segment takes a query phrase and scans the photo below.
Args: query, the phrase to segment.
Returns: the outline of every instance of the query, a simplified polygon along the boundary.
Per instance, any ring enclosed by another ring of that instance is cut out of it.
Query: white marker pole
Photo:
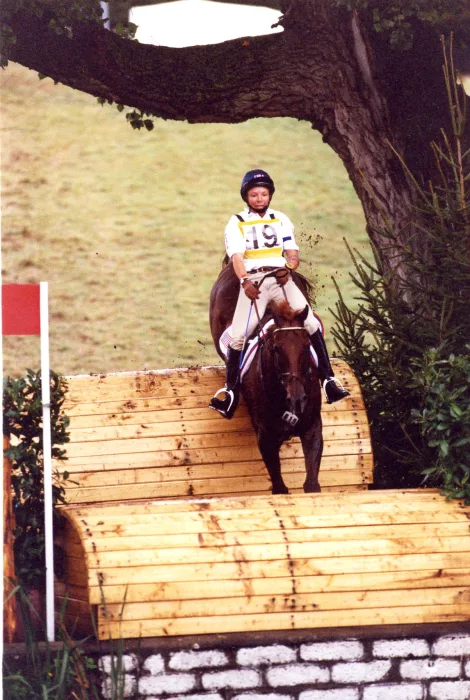
[[[40,333],[41,355],[41,383],[43,426],[43,460],[44,470],[43,474],[44,488],[45,547],[46,585],[46,607],[47,637],[48,641],[55,641],[54,588],[53,526],[52,475],[51,434],[50,397],[49,327],[48,294],[48,282],[40,282]]]

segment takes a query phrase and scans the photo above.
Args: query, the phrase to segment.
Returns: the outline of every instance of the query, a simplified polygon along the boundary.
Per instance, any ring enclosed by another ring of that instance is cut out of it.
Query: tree
[[[442,70],[442,53],[439,36],[455,31],[456,69],[464,67],[458,53],[470,50],[470,16],[465,0],[396,0],[391,7],[389,0],[284,0],[280,3],[283,32],[267,36],[245,38],[214,45],[178,49],[138,44],[129,38],[103,29],[97,0],[64,0],[52,3],[46,0],[4,0],[1,10],[5,57],[70,86],[123,107],[135,108],[127,117],[135,127],[151,126],[151,116],[197,123],[212,122],[238,123],[255,117],[287,116],[309,121],[341,158],[363,206],[369,235],[379,254],[384,269],[394,269],[405,277],[410,271],[381,234],[390,227],[399,240],[411,237],[419,247],[419,232],[408,224],[416,215],[410,181],[394,152],[399,153],[418,182],[424,183],[434,178],[435,164],[428,147],[449,119]],[[465,150],[470,144],[469,124],[461,139]]]

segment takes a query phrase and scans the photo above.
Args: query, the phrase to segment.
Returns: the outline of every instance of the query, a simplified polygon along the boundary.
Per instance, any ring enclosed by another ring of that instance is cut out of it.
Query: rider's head
[[[274,183],[268,173],[260,169],[256,169],[246,173],[242,180],[240,193],[242,198],[248,205],[250,209],[260,214],[264,214],[269,206],[272,197],[275,191]]]

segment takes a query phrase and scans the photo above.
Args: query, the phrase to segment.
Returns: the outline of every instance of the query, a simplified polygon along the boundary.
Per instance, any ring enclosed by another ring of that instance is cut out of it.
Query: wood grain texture
[[[91,614],[96,615],[99,638],[151,636],[453,621],[470,620],[470,509],[459,502],[447,502],[433,490],[369,491],[373,462],[368,423],[358,383],[345,362],[334,361],[336,373],[351,392],[350,399],[323,408],[325,448],[320,475],[322,494],[303,494],[304,466],[301,444],[296,438],[283,445],[281,453],[283,471],[290,495],[270,496],[270,483],[243,403],[231,422],[207,409],[208,400],[224,381],[221,367],[78,377],[70,378],[66,411],[71,417],[71,443],[67,446],[68,460],[56,466],[72,475],[66,494],[70,504],[62,510],[68,522],[65,538],[67,577],[65,590],[58,594],[59,602],[70,599],[65,617],[83,632],[91,632]]]
[[[65,409],[71,420],[67,460],[54,466],[71,474],[67,490],[67,501],[72,504],[145,499],[267,494],[272,486],[259,452],[250,420],[243,402],[232,420],[228,422],[208,407],[209,399],[223,383],[223,369],[216,367],[69,377]],[[373,462],[368,422],[358,383],[348,365],[340,360],[333,360],[336,373],[352,394],[347,400],[323,407],[324,454],[320,476],[321,488],[339,490],[364,489],[372,480]],[[304,463],[300,439],[294,438],[282,447],[281,457],[287,485],[294,493],[303,490]]]
[[[223,499],[183,500],[78,506],[65,509],[70,528],[79,533],[84,548],[75,541],[69,545],[68,573],[70,585],[81,586],[86,578],[90,604],[97,606],[99,636],[149,636],[244,631],[373,625],[470,620],[469,556],[470,552],[470,508],[457,501],[446,502],[436,491],[381,491],[307,495],[236,497]],[[85,550],[86,564],[81,557]]]

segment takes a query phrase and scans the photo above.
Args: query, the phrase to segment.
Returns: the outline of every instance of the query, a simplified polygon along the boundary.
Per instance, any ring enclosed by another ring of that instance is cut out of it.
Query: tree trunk
[[[268,36],[244,38],[215,45],[179,49],[144,45],[123,39],[93,24],[74,25],[72,37],[47,31],[44,21],[19,12],[9,21],[17,40],[10,50],[10,58],[72,87],[158,117],[193,122],[241,122],[251,118],[287,116],[309,121],[342,160],[363,206],[369,235],[379,254],[384,269],[397,269],[406,278],[407,271],[380,232],[390,228],[398,238],[410,237],[409,222],[414,212],[412,189],[391,146],[402,155],[419,181],[426,182],[432,175],[433,164],[429,155],[429,140],[437,137],[445,112],[445,88],[440,67],[442,56],[438,37],[417,25],[414,50],[400,53],[392,51],[357,12],[347,12],[324,0],[292,0],[282,20],[284,32]],[[424,99],[430,82],[432,90],[429,99]],[[428,69],[423,73],[424,60]]]

